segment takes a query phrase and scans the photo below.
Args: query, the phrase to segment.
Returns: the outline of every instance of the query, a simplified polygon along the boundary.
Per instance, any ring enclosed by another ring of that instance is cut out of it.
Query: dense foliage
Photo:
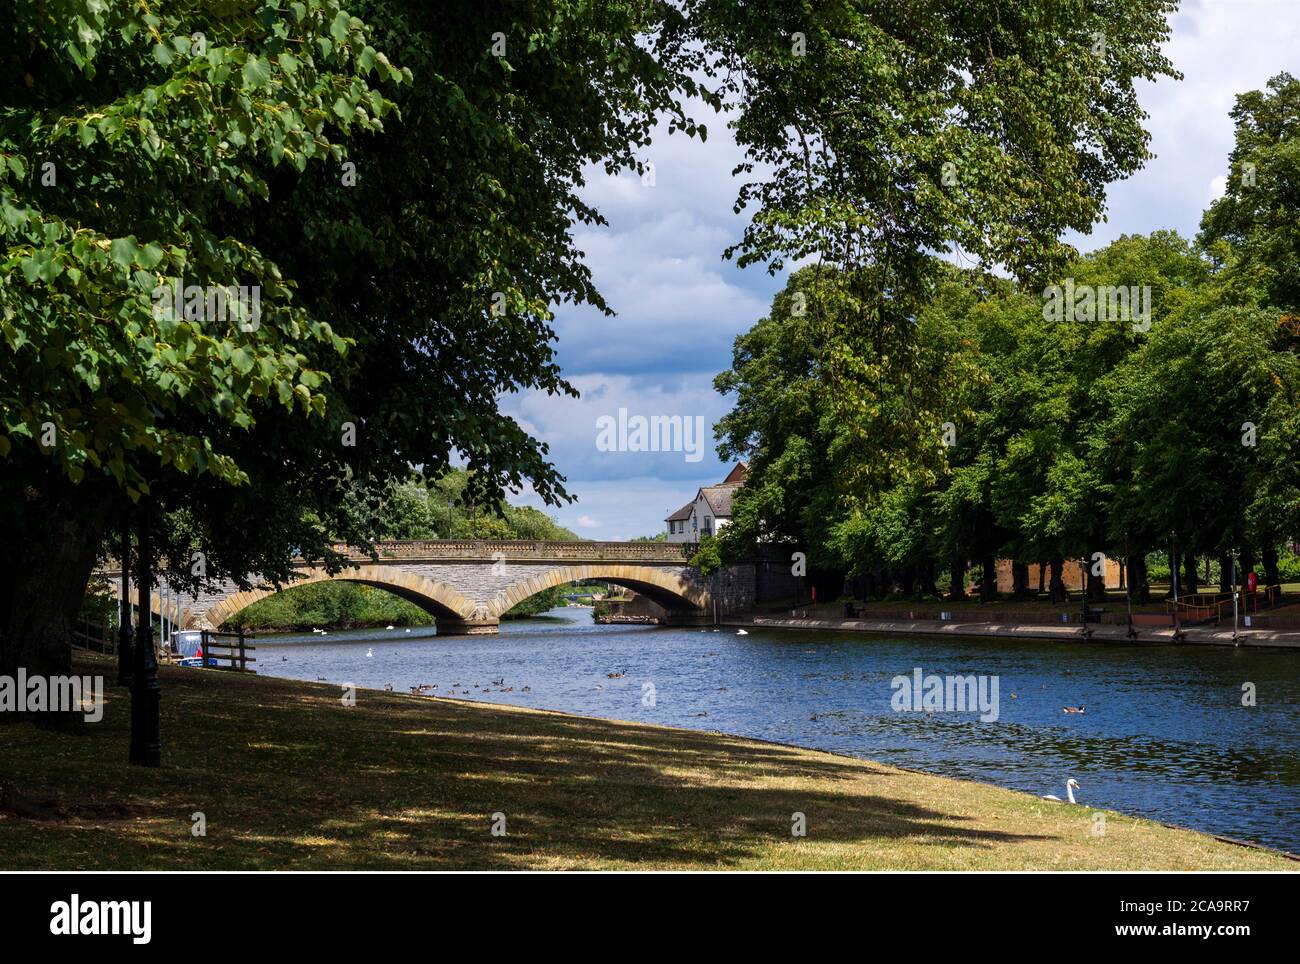
[[[1300,190],[1300,167],[1290,163],[1300,145],[1300,86],[1284,74],[1264,93],[1245,94],[1234,113],[1239,132],[1232,187],[1206,214],[1203,234],[1194,244],[1171,232],[1121,238],[1101,250],[1070,260],[1052,280],[1076,296],[1069,311],[1056,311],[1053,291],[935,262],[936,290],[914,318],[916,366],[898,378],[904,395],[919,382],[942,388],[926,411],[943,443],[941,471],[928,476],[888,461],[876,466],[891,482],[866,499],[856,465],[837,447],[839,410],[819,391],[831,379],[808,318],[791,310],[796,296],[828,285],[825,267],[795,273],[767,316],[736,341],[732,368],[717,377],[718,390],[735,395],[735,406],[718,427],[722,457],[750,459],[750,482],[736,499],[736,519],[722,537],[724,555],[769,540],[807,547],[813,566],[868,576],[875,591],[936,592],[936,573],[948,570],[954,595],[962,595],[968,561],[980,564],[984,593],[991,594],[996,558],[1017,560],[1017,592],[1028,593],[1024,563],[1050,563],[1058,597],[1062,562],[1101,553],[1129,561],[1134,583],[1145,593],[1145,554],[1168,549],[1182,568],[1185,591],[1198,590],[1197,556],[1212,556],[1226,588],[1231,551],[1240,550],[1243,570],[1257,565],[1268,582],[1279,581],[1278,551],[1300,535],[1300,285],[1291,223],[1278,215],[1279,200]],[[1254,186],[1236,183],[1246,157],[1257,158]],[[1261,199],[1248,193],[1262,178],[1272,184]]]
[[[636,2],[427,3],[422,0],[179,0],[158,6],[117,0],[4,1],[0,109],[0,225],[4,254],[0,288],[0,511],[7,537],[0,551],[0,664],[54,672],[67,664],[67,629],[97,557],[114,551],[120,528],[153,519],[156,556],[176,583],[256,573],[283,580],[294,550],[333,566],[332,541],[367,539],[354,494],[400,482],[416,466],[437,477],[458,454],[470,468],[479,504],[491,505],[525,482],[549,502],[567,497],[543,446],[497,409],[501,393],[523,389],[571,394],[552,360],[551,306],[566,301],[604,305],[571,238],[575,223],[598,223],[601,215],[577,198],[587,165],[632,169],[660,115],[695,133],[679,102],[697,89],[678,55],[640,43],[659,16]],[[260,293],[257,305],[228,306],[217,297],[238,286]],[[194,288],[181,307],[158,296]]]

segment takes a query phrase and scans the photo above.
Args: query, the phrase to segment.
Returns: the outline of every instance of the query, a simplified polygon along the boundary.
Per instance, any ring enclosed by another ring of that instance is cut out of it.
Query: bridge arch
[[[596,579],[633,589],[669,611],[680,610],[702,611],[709,608],[712,600],[706,588],[676,572],[648,566],[613,563],[590,563],[545,569],[536,575],[518,582],[497,593],[487,606],[486,616],[496,619],[520,602],[544,590],[580,580]]]
[[[351,566],[332,575],[323,568],[300,569],[301,577],[281,587],[259,587],[234,593],[220,600],[204,612],[196,614],[199,628],[215,628],[254,602],[285,590],[312,583],[334,581],[358,583],[387,591],[417,605],[438,619],[461,621],[472,618],[475,612],[475,604],[453,588],[417,573],[390,566],[364,565]]]

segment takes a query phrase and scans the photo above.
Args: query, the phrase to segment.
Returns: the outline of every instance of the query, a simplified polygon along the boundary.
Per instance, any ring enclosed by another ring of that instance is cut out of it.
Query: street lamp
[[[1170,562],[1172,581],[1172,588],[1174,623],[1174,640],[1179,642],[1182,638],[1179,614],[1178,589],[1178,562],[1176,536],[1176,532],[1171,532],[1171,549]]]
[[[1088,620],[1087,593],[1087,562],[1086,558],[1080,558],[1080,570],[1081,578],[1080,582],[1081,600],[1082,621],[1084,636],[1088,634],[1087,624]]]
[[[134,653],[131,691],[129,760],[131,764],[155,767],[160,766],[161,756],[160,723],[160,688],[157,657],[154,647],[151,620],[150,595],[153,579],[150,538],[150,511],[147,506],[140,509],[137,534],[137,573],[138,619]]]
[[[1233,635],[1234,645],[1240,645],[1240,638],[1238,632],[1238,597],[1237,574],[1237,561],[1240,554],[1239,549],[1233,548],[1230,553],[1232,562],[1231,567],[1231,586],[1234,616]]]
[[[1131,640],[1137,638],[1133,620],[1132,601],[1133,559],[1129,537],[1126,531],[1125,540],[1125,570],[1123,570],[1126,595],[1127,618],[1128,622],[1127,638]]]

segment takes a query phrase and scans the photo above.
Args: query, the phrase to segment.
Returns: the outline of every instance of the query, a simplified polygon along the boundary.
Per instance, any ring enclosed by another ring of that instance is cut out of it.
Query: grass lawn
[[[0,726],[0,868],[82,869],[229,868],[343,869],[558,868],[942,869],[1300,869],[1300,864],[1272,852],[1232,845],[1201,834],[1107,813],[1104,835],[1093,835],[1093,811],[974,783],[930,776],[822,753],[715,734],[361,690],[355,708],[342,707],[338,687],[210,671],[168,669],[163,672],[164,767],[150,771],[126,766],[128,699],[113,686],[103,720],[78,737],[43,732],[26,723]],[[792,813],[806,813],[807,837],[791,836]],[[206,837],[191,835],[192,813],[206,814]],[[507,835],[492,836],[492,814],[505,814]],[[96,661],[78,669],[111,676],[111,664]]]

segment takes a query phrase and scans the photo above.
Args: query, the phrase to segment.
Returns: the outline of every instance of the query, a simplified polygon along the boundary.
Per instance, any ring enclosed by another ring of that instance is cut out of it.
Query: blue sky
[[[728,366],[733,339],[765,314],[772,296],[785,283],[759,267],[739,270],[720,253],[740,236],[746,218],[731,211],[739,185],[730,172],[742,155],[721,119],[702,109],[696,113],[710,128],[707,143],[661,131],[644,157],[655,164],[653,187],[632,175],[610,178],[594,167],[583,195],[609,220],[608,228],[578,230],[577,240],[599,288],[617,315],[610,319],[590,309],[561,306],[555,321],[559,365],[583,396],[579,400],[526,393],[503,397],[502,408],[551,448],[551,457],[579,501],[565,507],[544,507],[533,493],[525,491],[511,501],[538,506],[584,538],[623,539],[663,531],[663,517],[693,497],[698,486],[718,481],[728,472],[712,446],[712,425],[730,406],[711,386],[714,376]],[[1203,208],[1221,192],[1233,135],[1229,113],[1237,93],[1259,88],[1282,69],[1300,74],[1300,0],[1186,0],[1172,20],[1173,34],[1165,50],[1185,79],[1139,86],[1155,159],[1134,177],[1111,186],[1106,219],[1089,236],[1066,239],[1086,252],[1122,235],[1168,228],[1193,236]],[[595,420],[622,407],[632,414],[703,416],[709,441],[702,461],[688,462],[682,453],[598,451]]]

